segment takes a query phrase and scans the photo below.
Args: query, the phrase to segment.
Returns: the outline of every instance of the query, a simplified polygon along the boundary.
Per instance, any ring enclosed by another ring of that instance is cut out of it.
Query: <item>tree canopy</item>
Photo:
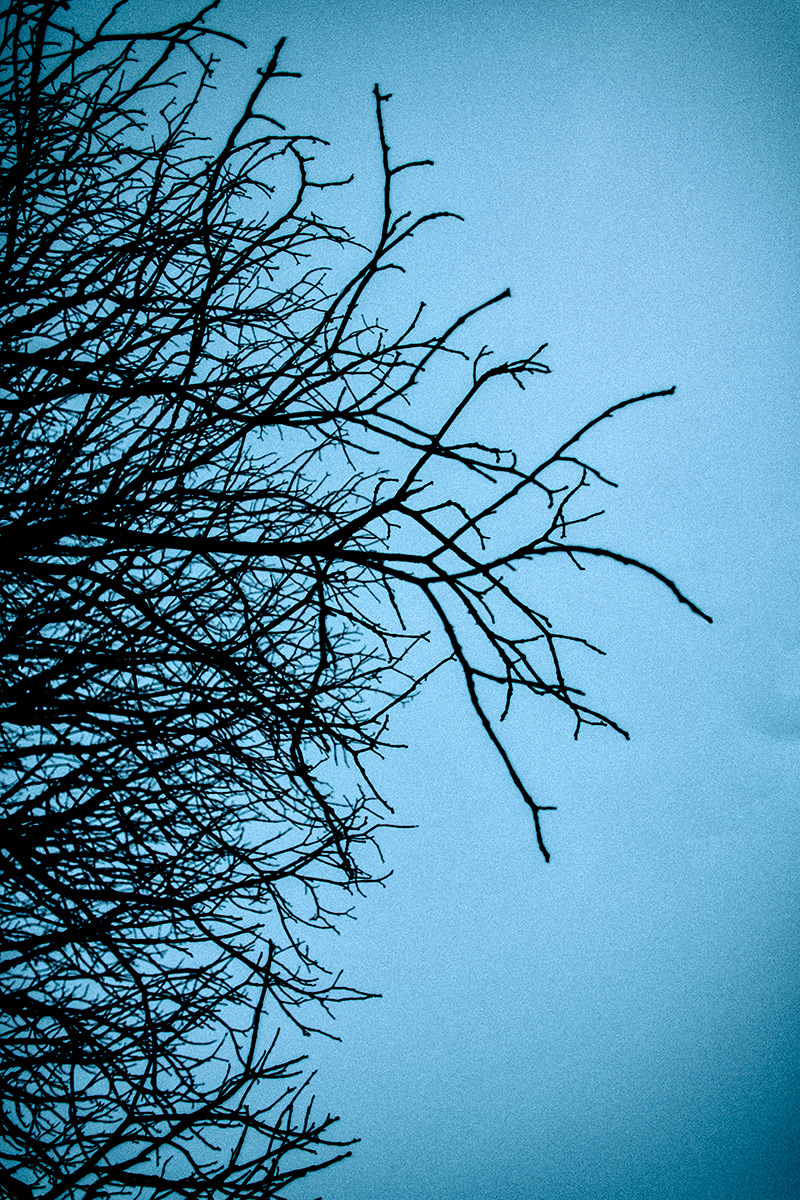
[[[617,726],[566,679],[559,654],[563,638],[537,604],[521,565],[564,554],[581,568],[599,556],[648,572],[694,612],[705,615],[658,569],[575,535],[595,514],[583,497],[609,482],[583,458],[581,440],[599,421],[672,388],[618,401],[536,464],[487,441],[459,441],[458,420],[481,393],[546,374],[543,345],[513,362],[465,352],[457,340],[465,324],[508,292],[467,308],[441,330],[427,327],[425,305],[387,323],[371,312],[375,280],[399,264],[405,242],[448,212],[412,215],[396,205],[401,173],[428,163],[395,161],[385,133],[389,96],[375,86],[376,147],[383,164],[382,212],[373,244],[364,246],[319,214],[327,190],[344,184],[316,176],[317,137],[291,133],[267,111],[271,83],[285,75],[280,42],[223,139],[207,139],[195,128],[222,48],[238,39],[205,23],[216,3],[165,27],[126,33],[124,3],[115,4],[91,32],[73,27],[66,0],[15,0],[3,12],[2,84],[2,570],[2,779],[3,1123],[0,1179],[11,1197],[279,1196],[290,1182],[349,1152],[306,1102],[301,1062],[280,1057],[274,1029],[283,1019],[309,1033],[332,1004],[359,995],[319,962],[314,940],[377,875],[366,852],[393,813],[370,779],[370,759],[390,747],[390,713],[442,666],[458,670],[480,723],[533,818],[533,836],[547,859],[542,803],[497,731],[510,706],[525,694],[567,706],[576,723]],[[427,424],[426,374],[442,359],[451,393],[444,419]],[[532,519],[525,544],[506,544],[503,517],[527,495]]]

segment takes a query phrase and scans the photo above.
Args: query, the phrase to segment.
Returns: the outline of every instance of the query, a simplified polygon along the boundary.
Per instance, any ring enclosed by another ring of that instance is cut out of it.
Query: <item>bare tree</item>
[[[520,360],[494,363],[485,348],[470,359],[453,341],[467,321],[507,292],[461,314],[444,331],[426,332],[424,305],[390,329],[369,315],[371,287],[422,225],[449,215],[396,213],[396,177],[421,163],[394,163],[385,137],[386,94],[373,94],[385,185],[375,245],[365,248],[314,211],[318,193],[341,184],[314,177],[315,138],[291,134],[262,108],[271,83],[282,75],[279,43],[223,143],[212,144],[192,131],[217,62],[207,47],[238,40],[204,25],[214,3],[168,28],[126,34],[117,2],[91,34],[74,30],[65,0],[15,0],[4,11],[2,72],[3,338],[2,527],[2,1017],[3,1123],[0,1180],[10,1197],[280,1196],[288,1183],[349,1153],[308,1105],[299,1062],[276,1055],[275,1026],[284,1019],[309,1033],[319,1011],[358,994],[321,966],[313,941],[376,876],[365,852],[392,813],[370,781],[369,758],[386,746],[390,712],[445,662],[459,668],[477,716],[532,814],[538,847],[547,859],[539,805],[496,728],[518,695],[548,698],[570,709],[575,722],[616,726],[563,677],[560,638],[516,569],[546,556],[603,557],[647,571],[697,614],[700,610],[655,568],[573,537],[589,487],[608,483],[581,455],[580,440],[598,422],[663,390],[614,404],[538,464],[522,464],[511,451],[457,439],[456,422],[481,391],[546,373],[542,346]],[[426,369],[439,358],[451,364],[452,404],[432,429],[421,417]],[[508,507],[526,495],[538,531],[524,544],[496,549]],[[416,628],[417,597],[425,600],[432,629]]]

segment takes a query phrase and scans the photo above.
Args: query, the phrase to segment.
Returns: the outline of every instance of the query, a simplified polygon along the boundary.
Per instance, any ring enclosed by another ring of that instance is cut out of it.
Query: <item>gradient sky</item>
[[[363,1138],[353,1159],[295,1192],[335,1200],[791,1200],[799,1194],[798,1107],[797,765],[800,742],[800,634],[797,617],[798,97],[800,9],[774,0],[692,3],[387,0],[227,0],[219,23],[248,39],[248,54],[233,52],[218,77],[221,115],[285,34],[284,66],[304,74],[276,89],[275,116],[331,140],[330,173],[357,173],[349,196],[330,200],[364,236],[380,219],[371,84],[392,92],[388,136],[398,157],[436,159],[436,168],[403,180],[411,204],[458,210],[467,221],[431,229],[415,244],[400,297],[426,297],[442,321],[508,285],[514,294],[470,335],[512,357],[547,340],[552,376],[535,380],[524,424],[510,405],[491,414],[494,442],[547,447],[608,404],[643,391],[677,385],[675,398],[629,411],[592,435],[588,459],[620,483],[594,536],[665,569],[716,620],[709,628],[649,579],[604,564],[583,574],[552,571],[535,586],[567,628],[597,640],[609,657],[579,662],[590,697],[632,731],[630,744],[608,731],[588,730],[576,745],[558,713],[528,709],[509,729],[510,746],[541,802],[559,805],[547,820],[550,865],[538,856],[529,816],[484,740],[455,678],[442,675],[398,721],[396,733],[412,747],[381,769],[386,795],[416,831],[387,834],[384,847],[395,878],[360,904],[356,921],[323,953],[360,985],[384,997],[339,1013],[340,1044],[309,1045],[321,1106],[341,1114],[341,1132]]]

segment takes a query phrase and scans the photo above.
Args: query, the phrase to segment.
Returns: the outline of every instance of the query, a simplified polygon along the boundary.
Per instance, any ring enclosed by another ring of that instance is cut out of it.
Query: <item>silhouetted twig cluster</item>
[[[423,331],[424,307],[393,331],[368,316],[370,287],[420,226],[447,214],[396,213],[395,177],[414,163],[393,164],[384,128],[386,96],[374,89],[384,184],[382,222],[371,250],[315,214],[311,201],[332,183],[314,178],[314,138],[290,134],[261,108],[270,83],[280,76],[280,42],[224,142],[213,145],[192,131],[214,74],[208,39],[229,37],[204,25],[213,4],[167,29],[123,33],[118,3],[90,37],[72,29],[66,2],[16,0],[4,12],[2,83],[3,324],[2,543],[2,782],[3,1120],[0,1180],[11,1197],[173,1196],[231,1198],[278,1196],[287,1183],[348,1153],[306,1103],[299,1065],[275,1055],[276,1019],[312,1030],[315,1011],[357,994],[323,969],[310,943],[375,876],[362,852],[388,817],[369,776],[369,758],[385,744],[389,713],[445,660],[458,663],[476,712],[533,814],[539,846],[546,857],[538,805],[499,738],[490,694],[499,690],[505,710],[518,692],[559,700],[581,722],[614,724],[587,706],[561,673],[558,635],[514,580],[515,567],[544,555],[627,557],[572,540],[574,499],[601,476],[580,457],[581,432],[533,468],[498,448],[455,441],[457,420],[478,394],[507,376],[521,386],[547,369],[539,354],[492,365],[484,350],[469,365],[451,339],[482,304],[434,335]],[[412,402],[433,359],[471,372],[440,424],[428,429]],[[524,545],[492,554],[490,532],[523,492],[543,498],[541,527]],[[431,637],[408,616],[414,595],[424,598],[436,631]],[[326,769],[337,760],[350,764],[349,784],[334,786]],[[466,477],[485,487],[470,508]]]

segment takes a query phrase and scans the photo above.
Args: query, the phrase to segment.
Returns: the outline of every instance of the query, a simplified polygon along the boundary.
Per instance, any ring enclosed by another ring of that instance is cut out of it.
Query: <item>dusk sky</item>
[[[778,0],[678,3],[410,0],[226,0],[217,23],[248,40],[247,53],[231,48],[218,74],[220,115],[225,117],[282,35],[285,67],[303,73],[272,91],[274,116],[330,140],[319,170],[357,176],[346,197],[330,196],[330,207],[366,238],[381,220],[372,85],[391,93],[388,136],[397,158],[434,158],[435,168],[402,177],[409,206],[453,209],[466,219],[429,228],[407,256],[408,276],[381,299],[389,311],[425,297],[434,321],[445,321],[509,285],[513,297],[477,324],[462,344],[513,357],[546,341],[551,375],[534,379],[524,410],[500,405],[484,416],[495,444],[552,449],[590,416],[626,396],[676,385],[675,397],[630,409],[590,435],[588,459],[618,483],[593,537],[666,571],[715,621],[707,626],[654,581],[613,563],[530,576],[537,600],[570,632],[590,637],[608,656],[576,656],[574,672],[592,701],[631,731],[631,741],[590,728],[574,743],[569,722],[547,705],[520,710],[507,732],[510,748],[547,813],[548,865],[537,852],[530,816],[483,736],[456,677],[442,672],[396,722],[396,739],[410,745],[380,767],[381,784],[407,831],[388,832],[382,845],[393,879],[367,896],[322,957],[383,999],[345,1007],[335,1025],[342,1042],[307,1044],[320,1106],[340,1114],[342,1135],[362,1137],[351,1160],[296,1188],[297,1200],[690,1200],[794,1200],[798,1195],[798,767],[800,744],[800,630],[798,626],[798,220],[800,8]]]

